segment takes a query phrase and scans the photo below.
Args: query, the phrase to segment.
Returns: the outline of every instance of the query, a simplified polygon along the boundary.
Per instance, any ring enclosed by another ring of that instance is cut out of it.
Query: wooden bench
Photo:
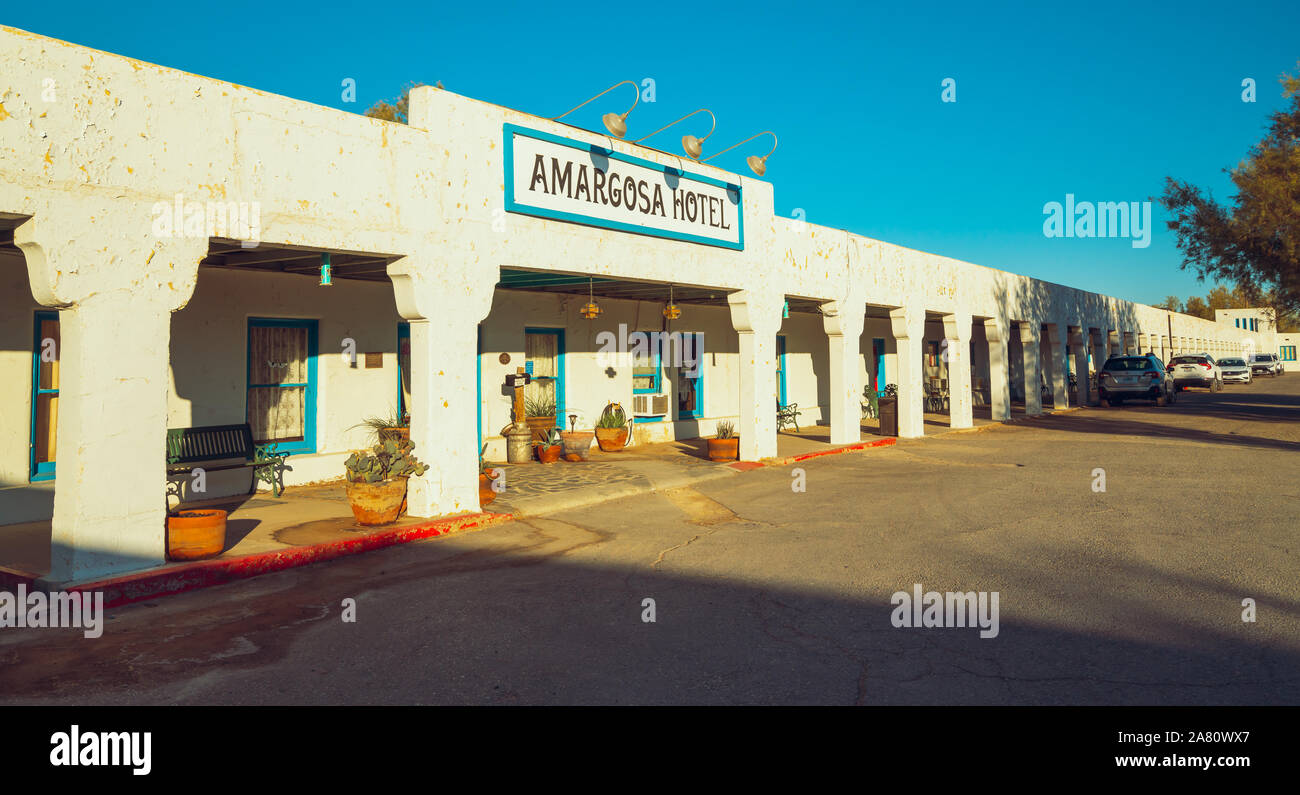
[[[248,468],[254,470],[248,494],[254,494],[263,470],[270,469],[276,470],[268,480],[277,498],[282,492],[278,471],[283,465],[283,458],[289,454],[259,448],[254,442],[249,424],[167,429],[167,474],[187,473],[200,468],[206,472]],[[237,463],[214,466],[198,466],[204,463],[236,459],[243,459]]]
[[[799,427],[797,423],[797,418],[800,414],[797,408],[797,404],[789,404],[782,407],[778,401],[777,406],[777,426],[778,433],[785,425],[792,424],[799,431]]]

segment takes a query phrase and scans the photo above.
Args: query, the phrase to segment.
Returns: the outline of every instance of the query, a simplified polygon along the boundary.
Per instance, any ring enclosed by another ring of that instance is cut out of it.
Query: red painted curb
[[[873,448],[891,446],[897,443],[897,437],[885,437],[831,449],[782,458],[767,459],[760,462],[735,462],[726,465],[741,472],[767,466],[780,466],[820,457],[858,451]]]
[[[446,534],[454,531],[497,524],[514,519],[512,514],[478,513],[385,530],[362,536],[319,544],[227,558],[212,559],[160,570],[144,571],[73,586],[66,590],[72,592],[103,592],[105,607],[113,607],[222,584],[238,580]]]

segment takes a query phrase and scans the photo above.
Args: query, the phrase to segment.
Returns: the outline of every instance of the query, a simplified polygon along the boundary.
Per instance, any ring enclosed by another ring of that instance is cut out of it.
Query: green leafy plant
[[[562,444],[562,439],[560,432],[557,428],[551,427],[547,432],[541,444],[545,447],[551,447]]]
[[[627,422],[625,413],[621,406],[614,404],[609,404],[603,411],[594,427],[608,429],[616,429],[623,428]]]
[[[885,388],[884,395],[886,397],[896,398],[898,395],[898,388],[896,384],[887,384]]]
[[[525,396],[524,401],[525,416],[531,418],[554,417],[556,414],[556,403],[553,398],[544,396],[536,397],[531,397]]]
[[[356,483],[377,483],[404,476],[421,475],[428,470],[428,466],[420,462],[412,453],[415,445],[411,440],[390,440],[374,445],[369,452],[353,452],[345,462],[346,480]]]
[[[730,421],[723,421],[717,422],[716,429],[716,438],[721,439],[730,439],[735,437],[734,424]]]

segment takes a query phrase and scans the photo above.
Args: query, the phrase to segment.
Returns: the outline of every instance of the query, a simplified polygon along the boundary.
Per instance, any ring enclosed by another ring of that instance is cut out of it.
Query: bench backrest
[[[235,458],[253,459],[255,450],[249,424],[167,429],[167,464],[172,465]]]

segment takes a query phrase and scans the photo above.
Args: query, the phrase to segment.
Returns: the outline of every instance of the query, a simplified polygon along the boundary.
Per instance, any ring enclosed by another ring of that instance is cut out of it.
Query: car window
[[[1233,358],[1220,359],[1220,365],[1233,366],[1244,366],[1245,362],[1241,359]]]
[[[1104,366],[1104,370],[1115,371],[1138,371],[1150,369],[1154,369],[1152,363],[1144,357],[1123,357],[1121,358],[1114,358],[1107,361]]]
[[[1203,357],[1193,356],[1180,356],[1174,358],[1171,362],[1171,364],[1198,364],[1206,363]]]

